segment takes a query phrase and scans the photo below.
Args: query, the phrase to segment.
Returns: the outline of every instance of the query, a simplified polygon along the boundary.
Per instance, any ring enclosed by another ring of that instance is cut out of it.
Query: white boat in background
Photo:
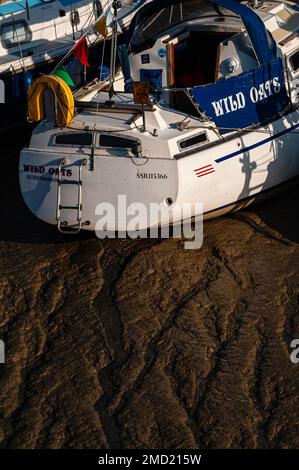
[[[50,73],[53,68],[72,48],[77,40],[87,33],[88,44],[91,48],[91,67],[88,71],[88,78],[94,78],[99,64],[100,51],[95,47],[101,37],[94,31],[93,26],[103,13],[103,10],[111,8],[113,0],[22,0],[18,1],[8,1],[0,5],[0,79],[4,82],[5,90],[5,105],[0,103],[0,130],[18,123],[26,118],[27,103],[26,98],[29,87],[40,74]],[[144,3],[140,0],[123,0],[118,3],[118,20],[120,28],[124,31],[129,27],[133,12]],[[78,62],[70,57],[65,66],[76,86],[84,83],[85,76],[83,68]],[[111,37],[111,33],[107,37],[108,42]]]
[[[28,207],[41,220],[57,225],[60,231],[75,233],[81,229],[96,230],[98,221],[97,206],[104,201],[118,209],[119,195],[126,195],[127,204],[142,202],[149,213],[151,203],[167,206],[202,203],[205,217],[212,217],[247,205],[258,197],[296,178],[299,174],[299,95],[298,91],[299,69],[299,12],[288,2],[238,3],[233,0],[186,1],[156,0],[140,9],[132,22],[122,80],[126,89],[121,92],[110,75],[109,89],[86,91],[75,104],[70,95],[49,114],[37,115],[42,121],[33,132],[30,145],[21,152],[19,172],[21,192]],[[146,88],[145,83],[149,83],[150,93],[145,105],[137,104],[136,87]],[[121,232],[127,229],[125,218],[119,217],[111,228]],[[32,92],[31,112],[40,103]],[[142,229],[150,228],[146,216]],[[135,89],[135,99],[130,89],[130,85]],[[55,93],[62,93],[58,85]],[[174,217],[172,223],[181,222]]]

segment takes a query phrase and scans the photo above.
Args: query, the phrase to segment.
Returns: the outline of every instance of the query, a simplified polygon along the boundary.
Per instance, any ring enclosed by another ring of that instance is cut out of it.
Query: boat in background
[[[64,63],[65,68],[76,87],[82,85],[96,76],[100,64],[99,59],[101,55],[101,36],[92,28],[105,9],[109,10],[112,5],[112,0],[21,0],[17,2],[9,1],[0,5],[0,79],[4,82],[5,96],[5,104],[0,104],[0,130],[6,129],[26,121],[27,103],[27,93],[34,80],[42,74],[49,74],[58,62],[70,52],[76,42],[85,35],[90,49],[89,57],[90,67],[86,70],[83,65],[70,55]],[[125,1],[117,3],[118,13],[118,23],[122,32],[129,27],[133,12],[143,4],[142,0]],[[109,41],[111,37],[111,30],[105,40]]]
[[[288,2],[237,2],[233,0],[211,0],[204,2],[193,0],[155,0],[135,15],[124,56],[122,76],[123,90],[116,89],[113,73],[103,90],[89,91],[75,103],[70,94],[62,106],[58,103],[52,114],[42,113],[36,119],[42,121],[33,132],[30,145],[21,152],[19,174],[21,191],[25,202],[33,214],[64,232],[76,233],[82,229],[93,230],[98,228],[99,214],[98,205],[104,201],[119,212],[119,195],[124,195],[128,205],[138,202],[147,210],[139,229],[149,229],[151,204],[171,209],[184,204],[203,204],[204,217],[209,218],[246,206],[257,198],[295,179],[299,174],[298,148],[299,144],[299,12]],[[109,230],[127,231],[127,219],[119,213]],[[30,114],[33,119],[35,110],[40,101],[32,94]],[[173,211],[171,223],[181,223],[181,214]],[[169,223],[169,213],[160,219],[160,226]],[[192,212],[189,216],[196,217],[201,213]],[[54,94],[62,92],[59,86]]]

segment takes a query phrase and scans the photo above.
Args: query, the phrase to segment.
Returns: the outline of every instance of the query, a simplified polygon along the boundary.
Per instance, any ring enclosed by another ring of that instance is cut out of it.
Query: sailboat
[[[4,92],[4,96],[0,97],[0,130],[4,130],[10,127],[18,125],[26,121],[27,105],[27,93],[34,80],[42,74],[50,73],[58,62],[69,53],[68,59],[65,63],[66,70],[70,75],[75,87],[84,84],[86,80],[94,78],[97,73],[101,48],[100,43],[101,38],[92,27],[105,11],[111,8],[112,0],[26,0],[14,1],[10,0],[0,5],[0,78]],[[123,32],[129,27],[133,12],[144,2],[140,0],[118,2],[119,29]],[[85,34],[90,50],[90,68],[86,72],[81,64],[69,54],[74,45]],[[111,40],[111,35],[108,34],[107,41]]]
[[[81,230],[96,230],[99,218],[99,204],[105,202],[117,210],[120,195],[126,196],[127,206],[139,201],[149,214],[152,203],[171,208],[176,205],[201,203],[204,218],[211,218],[243,207],[260,197],[295,180],[299,173],[299,92],[299,10],[291,2],[237,2],[233,0],[155,0],[140,9],[132,21],[127,43],[123,49],[123,68],[117,88],[112,71],[105,86],[84,96],[78,101],[58,84],[55,93],[60,97],[52,115],[35,112],[41,97],[31,94],[31,118],[40,122],[34,131],[29,146],[21,152],[19,174],[21,191],[26,204],[37,217],[66,233],[76,233]],[[127,222],[125,217],[117,217],[111,230],[126,231]],[[149,218],[145,216],[141,229],[150,228]],[[171,223],[180,223],[179,217],[174,214]],[[169,222],[161,217],[160,226]],[[191,218],[200,215],[193,211]]]

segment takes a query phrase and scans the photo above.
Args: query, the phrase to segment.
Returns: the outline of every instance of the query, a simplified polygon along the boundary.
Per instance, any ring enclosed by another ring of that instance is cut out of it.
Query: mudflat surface
[[[298,408],[299,366],[290,361],[290,342],[299,336],[299,260],[298,187],[250,209],[206,223],[204,245],[200,250],[185,250],[181,240],[100,240],[88,235],[70,238],[61,237],[55,229],[39,222],[25,208],[18,191],[17,174],[18,148],[12,151],[2,146],[1,154],[0,259],[0,337],[6,343],[6,364],[0,367],[0,445],[4,448],[185,448],[279,448],[299,447],[299,417]]]

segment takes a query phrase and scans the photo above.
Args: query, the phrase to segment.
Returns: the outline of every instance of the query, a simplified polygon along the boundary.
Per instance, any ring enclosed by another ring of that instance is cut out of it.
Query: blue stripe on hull
[[[259,147],[278,138],[295,130],[299,127],[299,123],[295,125],[294,125],[289,128],[284,130],[261,141],[248,147],[244,148],[225,156],[219,158],[215,160],[216,163],[220,163],[241,154]]]

